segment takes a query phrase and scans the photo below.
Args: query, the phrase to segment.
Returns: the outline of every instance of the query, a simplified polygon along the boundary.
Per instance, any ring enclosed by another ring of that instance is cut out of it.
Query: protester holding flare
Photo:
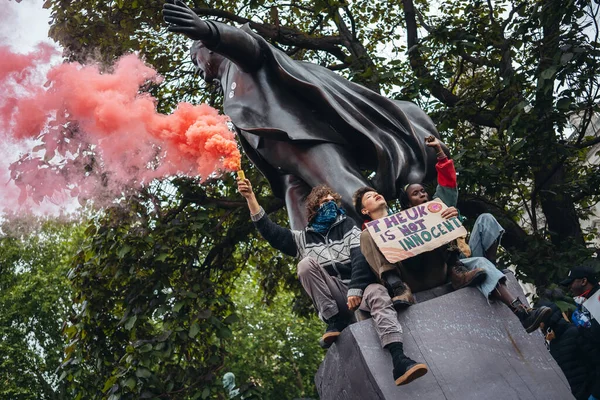
[[[487,259],[481,256],[454,260],[451,265],[447,265],[448,255],[447,245],[394,264],[389,263],[378,248],[368,231],[364,230],[361,235],[361,249],[370,266],[391,292],[396,307],[409,306],[415,302],[412,293],[432,288],[445,283],[448,274],[455,290],[470,285],[476,285],[484,296],[498,299],[511,308],[529,334],[537,329],[543,319],[553,312],[546,306],[534,310],[529,308],[510,292],[505,283],[506,277]],[[447,219],[459,216],[456,206],[458,195],[454,163],[445,154],[439,141],[434,138],[427,141],[427,146],[435,147],[438,157],[436,167],[438,174],[438,183],[434,197],[443,201],[449,208],[443,211],[442,216]],[[363,187],[354,194],[354,202],[356,211],[361,213],[367,221],[382,218],[389,214],[386,200],[371,187]],[[401,201],[403,210],[430,201],[430,197],[421,184],[415,183],[406,186]],[[484,244],[490,241],[484,240]]]
[[[391,352],[393,363],[393,375],[396,385],[406,384],[428,372],[426,365],[414,361],[404,354],[402,339],[402,329],[386,289],[378,283],[360,250],[359,236],[360,231],[339,205],[341,197],[327,186],[317,186],[310,193],[306,200],[308,224],[304,230],[291,230],[280,226],[271,221],[256,199],[250,181],[242,176],[238,176],[238,191],[246,198],[252,219],[261,235],[275,248],[286,254],[300,259],[297,269],[298,278],[312,301],[321,318],[327,323],[327,328],[320,341],[322,347],[329,348],[341,333],[351,322],[353,318],[351,310],[358,308],[372,315],[382,346]]]

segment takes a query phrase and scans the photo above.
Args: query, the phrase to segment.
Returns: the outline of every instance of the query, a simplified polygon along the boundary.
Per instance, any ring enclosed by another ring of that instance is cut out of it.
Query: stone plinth
[[[514,314],[501,303],[489,304],[476,288],[467,288],[449,293],[446,286],[418,294],[419,303],[398,314],[404,330],[404,348],[409,357],[428,364],[429,374],[409,384],[398,387],[393,382],[391,356],[381,347],[371,319],[360,321],[345,329],[337,342],[329,350],[315,377],[321,400],[389,400],[393,399],[454,400],[510,399],[562,400],[573,399],[566,379],[546,348],[543,336],[539,331],[527,334]],[[525,298],[512,274],[507,274],[511,290]]]

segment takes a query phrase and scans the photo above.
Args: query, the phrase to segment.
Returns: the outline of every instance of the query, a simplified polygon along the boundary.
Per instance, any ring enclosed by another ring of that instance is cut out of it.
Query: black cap
[[[578,266],[571,269],[568,274],[568,277],[564,280],[560,282],[560,285],[565,286],[569,285],[576,279],[586,278],[594,284],[597,282],[596,277],[596,273],[593,267],[587,266]]]

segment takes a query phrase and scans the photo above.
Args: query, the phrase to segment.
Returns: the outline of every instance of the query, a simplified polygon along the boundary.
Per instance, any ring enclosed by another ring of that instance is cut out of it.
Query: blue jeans
[[[484,257],[487,250],[497,241],[499,245],[502,236],[505,231],[504,229],[493,216],[492,214],[484,213],[479,216],[475,222],[469,241],[469,246],[472,252],[471,257]]]
[[[479,216],[476,221],[469,240],[469,246],[472,253],[470,258],[464,258],[460,260],[468,269],[480,268],[484,269],[487,275],[486,279],[482,283],[478,285],[478,288],[487,299],[500,282],[506,279],[505,275],[491,262],[485,258],[486,251],[497,241],[499,245],[502,236],[505,231],[492,214],[484,213]]]
[[[482,268],[486,273],[486,278],[484,281],[477,285],[478,288],[486,298],[489,297],[492,292],[500,282],[506,279],[505,275],[491,262],[487,259],[483,257],[471,257],[459,260],[470,270],[477,268]]]

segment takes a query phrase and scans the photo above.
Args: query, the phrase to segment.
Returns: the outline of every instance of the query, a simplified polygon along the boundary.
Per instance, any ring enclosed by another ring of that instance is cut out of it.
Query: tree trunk
[[[560,248],[564,244],[574,243],[584,245],[585,243],[579,221],[572,198],[561,189],[565,184],[565,169],[563,164],[554,171],[544,171],[537,173],[535,178],[536,184],[540,183],[539,194],[539,198],[542,210],[546,218],[546,222],[549,230],[552,243]]]
[[[535,123],[530,125],[539,127],[533,137],[533,141],[537,151],[533,156],[539,169],[534,174],[535,189],[533,195],[538,197],[550,231],[552,243],[558,247],[572,241],[584,245],[584,239],[572,198],[564,190],[566,178],[564,162],[566,158],[562,155],[555,128],[562,121],[558,121],[554,113],[554,91],[556,72],[547,77],[547,71],[551,71],[556,65],[556,59],[560,52],[559,45],[561,21],[564,13],[559,0],[545,0],[540,7],[539,15],[543,36],[539,49],[540,57],[537,69],[538,82],[534,106]]]

